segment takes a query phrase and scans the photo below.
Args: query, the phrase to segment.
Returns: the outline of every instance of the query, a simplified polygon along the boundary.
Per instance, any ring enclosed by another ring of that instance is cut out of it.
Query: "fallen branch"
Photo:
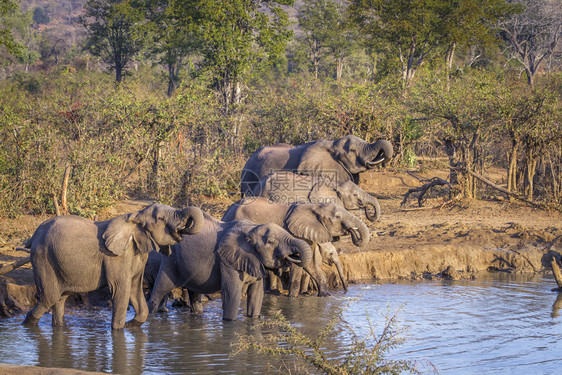
[[[0,267],[0,275],[2,275],[7,273],[26,264],[30,262],[30,257],[25,257],[14,262]]]
[[[552,291],[557,291],[562,292],[562,274],[558,265],[555,257],[552,257],[551,264],[551,265],[553,272],[554,277],[558,286],[557,288],[553,288]]]
[[[411,189],[404,195],[404,199],[401,203],[401,206],[405,205],[407,201],[410,194],[412,193],[419,192],[418,199],[418,203],[419,207],[422,207],[424,200],[423,198],[426,193],[430,189],[435,186],[440,186],[447,185],[451,187],[450,183],[438,177],[433,177],[432,179],[428,180],[429,182],[420,187]]]
[[[503,193],[513,197],[524,202],[540,208],[544,208],[544,205],[527,199],[519,195],[509,191],[495,184],[489,180],[482,176],[476,173],[465,168],[461,169],[485,184]]]

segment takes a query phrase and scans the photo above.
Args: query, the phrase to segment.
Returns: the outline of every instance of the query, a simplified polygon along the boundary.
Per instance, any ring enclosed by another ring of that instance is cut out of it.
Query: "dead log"
[[[30,262],[30,257],[25,257],[14,262],[0,267],[0,275],[6,274],[7,273],[26,264]]]
[[[555,257],[552,257],[551,264],[551,265],[553,272],[554,277],[556,281],[558,287],[557,288],[553,288],[552,291],[557,291],[562,292],[562,274],[558,265]]]
[[[513,197],[524,202],[532,205],[536,207],[542,208],[545,207],[541,204],[527,199],[505,189],[495,184],[489,180],[482,176],[476,173],[465,168],[463,168],[464,171],[477,179],[487,185],[503,193]]]
[[[425,180],[427,183],[420,187],[411,189],[404,195],[404,199],[401,203],[401,206],[405,205],[407,201],[410,194],[412,193],[419,192],[418,199],[418,203],[419,207],[422,207],[424,200],[424,196],[433,186],[439,186],[448,185],[450,188],[451,184],[449,182],[442,179],[438,177],[434,177],[429,180]]]

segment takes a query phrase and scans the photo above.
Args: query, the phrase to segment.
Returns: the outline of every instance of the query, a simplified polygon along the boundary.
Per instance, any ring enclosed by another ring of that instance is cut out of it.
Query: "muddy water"
[[[368,284],[351,286],[348,294],[336,293],[330,298],[313,297],[294,299],[266,295],[263,311],[268,316],[278,309],[301,330],[310,335],[317,334],[340,305],[349,304],[342,316],[358,335],[369,333],[368,319],[376,331],[382,330],[385,315],[396,315],[406,341],[391,352],[391,358],[417,361],[420,370],[429,374],[435,368],[442,374],[484,373],[489,374],[554,374],[562,371],[562,318],[561,314],[562,299],[549,290],[555,285],[551,278],[541,276],[519,277],[497,275],[470,281],[433,281],[376,285]],[[201,374],[234,373],[242,374],[275,372],[283,363],[269,357],[250,352],[231,357],[231,343],[246,335],[262,337],[272,333],[265,328],[256,329],[254,321],[241,319],[235,322],[221,322],[220,300],[206,304],[204,317],[193,317],[184,310],[175,310],[151,318],[143,327],[114,332],[109,329],[110,314],[109,310],[88,311],[72,310],[67,313],[67,328],[52,329],[49,316],[44,317],[36,329],[21,328],[22,317],[0,320],[0,363],[70,368],[126,374],[171,374],[194,373]],[[344,327],[328,348],[333,356],[338,356],[351,338]]]

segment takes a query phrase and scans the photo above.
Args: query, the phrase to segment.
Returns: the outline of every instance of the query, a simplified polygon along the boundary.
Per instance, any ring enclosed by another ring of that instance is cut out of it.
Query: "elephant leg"
[[[38,323],[40,318],[54,305],[61,300],[61,294],[57,282],[53,283],[53,285],[48,288],[42,287],[40,281],[37,289],[43,291],[38,297],[38,301],[34,307],[28,312],[22,324],[29,327],[32,326],[36,326]]]
[[[178,285],[180,284],[179,276],[177,274],[177,270],[171,261],[162,261],[160,270],[156,278],[148,303],[149,314],[163,311],[161,308],[163,299]],[[164,305],[164,310],[167,311]]]
[[[52,324],[55,328],[55,326],[61,327],[65,325],[64,318],[65,307],[65,303],[69,295],[63,295],[58,302],[53,305],[52,312]]]
[[[241,296],[242,288],[242,280],[239,271],[221,265],[221,293],[223,313],[223,320],[229,320],[227,321],[235,320],[238,316]]]
[[[276,294],[280,294],[283,287],[281,279],[276,273],[270,270],[267,270],[267,277],[269,281],[269,287],[267,290]]]
[[[302,276],[301,282],[300,291],[301,294],[306,293],[308,293],[310,285],[310,276],[309,274],[305,272],[301,272]]]
[[[315,274],[311,274],[316,281],[317,286],[318,290],[318,296],[320,297],[331,296],[327,290],[328,289],[327,284],[327,279],[325,273],[322,271],[321,266],[323,259],[320,249],[319,245],[316,243],[314,243],[313,248],[313,261],[309,271],[311,271]]]
[[[203,311],[202,294],[197,293],[188,290],[188,297],[192,313],[196,315],[202,315]]]
[[[289,297],[298,297],[299,293],[301,289],[302,271],[302,268],[298,266],[292,265],[291,264],[290,271]]]
[[[110,287],[110,291],[113,296],[112,303],[112,329],[124,329],[126,322],[126,315],[128,307],[131,294],[131,281],[127,280],[123,281],[119,281],[114,285]]]
[[[264,292],[263,279],[259,279],[259,280],[255,282],[248,285],[247,294],[247,316],[251,318],[258,318],[260,315],[264,296]]]
[[[130,302],[135,311],[135,317],[130,321],[126,323],[126,327],[140,326],[147,320],[148,314],[148,306],[145,299],[142,287],[143,283],[143,273],[141,272],[134,277],[131,282]]]

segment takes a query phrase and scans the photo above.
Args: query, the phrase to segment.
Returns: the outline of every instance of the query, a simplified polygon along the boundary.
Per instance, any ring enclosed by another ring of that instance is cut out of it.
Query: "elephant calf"
[[[204,212],[205,220],[200,232],[193,236],[184,236],[181,242],[173,246],[172,256],[162,258],[160,268],[148,302],[150,313],[157,311],[161,301],[173,288],[179,286],[189,290],[190,302],[193,312],[201,312],[200,295],[221,292],[223,313],[223,320],[236,320],[238,313],[242,291],[247,286],[247,317],[256,317],[260,315],[264,292],[263,285],[266,269],[278,269],[293,263],[306,268],[312,259],[312,252],[309,245],[304,241],[294,238],[286,231],[274,224],[257,225],[247,220],[228,222],[219,221]]]
[[[247,197],[233,204],[229,207],[223,217],[224,221],[247,219],[259,224],[272,223],[280,225],[295,237],[308,241],[314,249],[313,263],[310,268],[311,274],[318,284],[318,296],[328,296],[326,276],[319,266],[324,262],[335,265],[345,290],[346,284],[338,254],[332,243],[340,236],[350,234],[353,242],[357,246],[365,246],[369,240],[369,231],[367,227],[361,220],[339,205],[331,204],[291,204],[273,203],[264,198],[256,197]],[[300,289],[301,269],[291,268],[291,277],[290,296],[298,296]]]
[[[181,234],[197,234],[203,223],[203,213],[199,208],[189,207],[183,210],[177,210],[161,204],[155,203],[136,213],[122,215],[107,221],[95,222],[73,215],[61,216],[47,220],[38,227],[30,240],[24,245],[30,249],[34,276],[39,301],[27,315],[23,324],[29,326],[36,325],[43,314],[53,307],[52,323],[55,327],[64,324],[64,305],[67,298],[71,293],[89,292],[108,285],[112,296],[112,329],[120,329],[126,326],[140,325],[147,320],[148,308],[142,291],[143,272],[149,251],[155,250],[170,255],[170,246],[182,240]],[[129,300],[135,311],[135,317],[129,322],[125,323]]]
[[[324,175],[302,175],[287,171],[279,171],[271,174],[260,180],[253,190],[253,196],[257,196],[265,198],[272,202],[283,203],[331,203],[340,205],[348,210],[363,209],[368,220],[373,222],[378,220],[380,216],[380,205],[377,199],[363,190],[351,180],[337,180],[336,176]]]

